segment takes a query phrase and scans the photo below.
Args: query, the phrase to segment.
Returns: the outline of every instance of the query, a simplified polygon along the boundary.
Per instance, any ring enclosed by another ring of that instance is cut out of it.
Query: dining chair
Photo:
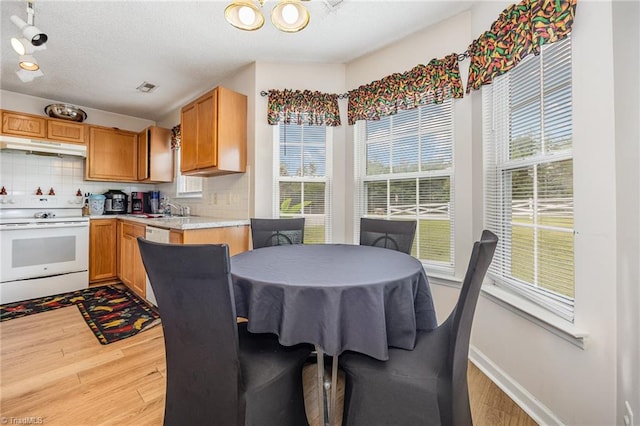
[[[409,254],[411,253],[413,243],[417,224],[416,220],[393,220],[366,218],[361,218],[360,225],[360,245],[380,247],[391,249]]]
[[[218,424],[223,425],[307,425],[302,384],[302,368],[310,353],[312,346],[300,345],[289,347],[280,346],[275,334],[253,334],[248,332],[246,323],[237,323],[228,249],[228,245],[180,245],[151,242],[139,237],[138,242],[144,265],[157,300],[164,335],[166,358],[166,394],[164,425]]]
[[[292,244],[303,244],[304,236],[304,230],[305,218],[268,219],[254,218],[250,218],[253,247],[254,249],[279,245]]]
[[[494,233],[484,230],[480,241],[475,242],[468,267],[456,306],[444,322],[432,331],[418,331],[415,347],[412,351],[389,347],[389,360],[379,361],[367,356],[353,352],[345,352],[340,358],[339,362],[345,373],[345,393],[343,421],[344,426],[368,425],[473,425],[468,394],[467,374],[469,342],[474,313],[483,279],[492,260],[498,239]]]

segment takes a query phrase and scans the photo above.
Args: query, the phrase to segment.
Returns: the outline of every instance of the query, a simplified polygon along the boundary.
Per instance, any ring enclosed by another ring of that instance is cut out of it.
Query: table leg
[[[317,345],[315,345],[316,354],[317,358],[317,376],[318,398],[319,415],[322,420],[322,424],[325,426],[330,426],[330,421],[331,417],[329,413],[328,403],[326,408],[325,405],[325,398],[324,375],[324,353],[322,349]]]
[[[331,393],[330,412],[330,419],[332,424],[337,424],[336,414],[337,412],[336,399],[337,401],[337,384],[338,362],[338,356],[333,356],[332,363]]]

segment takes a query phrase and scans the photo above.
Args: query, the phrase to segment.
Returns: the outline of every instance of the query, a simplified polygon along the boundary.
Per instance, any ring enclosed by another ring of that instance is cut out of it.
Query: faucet
[[[190,206],[182,205],[176,203],[166,202],[165,205],[165,213],[168,206],[170,212],[171,207],[172,207],[178,211],[178,216],[189,216],[190,214]]]

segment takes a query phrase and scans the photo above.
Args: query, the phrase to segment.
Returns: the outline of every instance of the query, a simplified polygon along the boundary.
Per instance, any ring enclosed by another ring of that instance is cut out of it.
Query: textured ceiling
[[[333,7],[337,0],[312,0],[305,3],[311,14],[311,21],[304,31],[291,34],[280,32],[271,25],[268,16],[275,1],[268,0],[264,6],[267,23],[257,32],[243,32],[229,25],[224,18],[224,9],[229,1],[66,1],[34,0],[35,25],[48,35],[47,49],[34,53],[45,75],[29,83],[22,83],[16,75],[18,56],[10,46],[10,38],[20,33],[9,19],[13,14],[27,21],[26,0],[0,0],[1,67],[0,86],[3,90],[20,93],[151,120],[158,120],[189,99],[214,85],[231,72],[254,61],[320,63],[345,63],[467,9],[471,2],[455,1],[374,1],[344,0]],[[141,93],[135,90],[145,80],[159,86],[153,93]]]

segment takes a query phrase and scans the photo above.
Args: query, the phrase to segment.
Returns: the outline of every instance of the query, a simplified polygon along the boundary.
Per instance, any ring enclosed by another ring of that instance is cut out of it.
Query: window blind
[[[327,128],[323,126],[313,126],[281,123],[276,128],[274,163],[276,170],[274,170],[274,200],[278,200],[274,206],[274,217],[286,218],[297,217],[305,217],[305,243],[327,243],[331,241],[330,189],[331,165],[331,142],[327,135]]]
[[[391,219],[412,219],[418,222],[412,255],[423,261],[429,267],[451,273],[453,269],[454,231],[453,214],[453,104],[450,98],[441,104],[431,104],[408,110],[404,110],[376,121],[359,121],[356,127],[356,139],[355,168],[359,194],[356,200],[355,242],[359,240],[359,217]]]
[[[571,40],[568,36],[565,40],[544,46],[539,56],[528,56],[513,70],[495,79],[492,85],[483,87],[484,162],[485,166],[485,220],[487,228],[496,233],[500,241],[488,274],[494,282],[529,299],[568,320],[573,321],[574,291],[574,219],[572,136]]]

